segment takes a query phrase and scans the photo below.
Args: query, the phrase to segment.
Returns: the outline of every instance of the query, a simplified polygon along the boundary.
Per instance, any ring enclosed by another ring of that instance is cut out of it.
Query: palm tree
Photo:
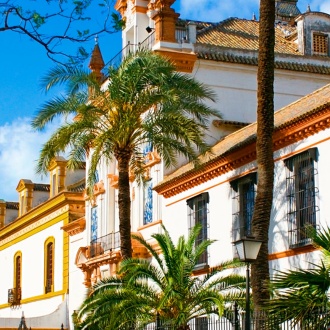
[[[329,294],[330,284],[330,228],[323,229],[319,233],[312,227],[309,232],[315,246],[321,250],[322,258],[319,264],[310,263],[310,269],[301,269],[278,272],[271,283],[271,288],[275,297],[269,301],[268,310],[280,320],[292,320],[293,324],[300,324],[306,326],[311,322],[314,329],[322,329],[329,324],[329,316],[325,317],[321,314],[330,306]]]
[[[137,180],[143,179],[144,156],[141,149],[147,144],[152,144],[162,158],[165,166],[175,166],[179,155],[186,157],[190,161],[195,161],[200,153],[205,153],[210,149],[203,139],[209,117],[214,116],[221,118],[218,112],[205,105],[204,101],[213,99],[214,93],[206,87],[187,75],[176,72],[173,64],[168,60],[154,53],[145,50],[127,56],[118,68],[110,68],[107,85],[100,86],[97,78],[84,70],[67,67],[59,67],[51,70],[43,80],[47,90],[58,84],[66,84],[68,91],[66,95],[57,97],[44,104],[32,122],[34,129],[42,129],[57,116],[74,115],[76,119],[60,126],[42,148],[37,167],[37,172],[45,172],[52,159],[58,154],[70,147],[68,166],[74,169],[88,154],[89,166],[87,184],[90,189],[95,182],[95,174],[100,160],[112,161],[116,160],[119,174],[118,185],[119,226],[122,258],[132,257],[130,216],[131,210],[129,171],[133,171]]]
[[[268,236],[273,197],[273,184],[274,172],[273,149],[274,109],[274,55],[275,33],[274,27],[275,17],[275,0],[260,0],[259,46],[258,63],[258,88],[257,95],[258,99],[257,114],[257,139],[256,146],[258,173],[257,192],[252,223],[252,231],[256,239],[263,241],[257,260],[252,264],[251,281],[255,311],[259,312],[270,297],[267,285],[269,281],[268,244]]]
[[[138,329],[154,322],[167,326],[174,330],[182,330],[189,329],[188,322],[196,317],[214,314],[223,315],[226,303],[235,299],[244,299],[241,289],[245,287],[244,277],[234,274],[222,276],[221,272],[226,269],[242,265],[236,261],[230,261],[224,262],[206,275],[201,277],[194,277],[193,273],[200,257],[213,242],[207,239],[196,247],[195,243],[202,226],[195,226],[186,240],[184,236],[179,237],[177,244],[174,244],[167,230],[163,227],[163,233],[151,235],[158,244],[160,252],[144,239],[138,236],[134,236],[148,251],[153,259],[153,261],[142,259],[125,259],[121,264],[117,277],[112,277],[101,281],[94,286],[92,292],[83,303],[79,312],[79,317],[83,320],[80,326],[81,330],[94,326],[104,329]]]

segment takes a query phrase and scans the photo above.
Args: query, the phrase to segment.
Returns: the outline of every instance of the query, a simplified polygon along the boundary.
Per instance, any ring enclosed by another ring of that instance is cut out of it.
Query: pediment
[[[32,181],[28,179],[21,179],[18,184],[16,188],[16,191],[20,192],[25,189],[33,187],[33,185],[34,185]]]

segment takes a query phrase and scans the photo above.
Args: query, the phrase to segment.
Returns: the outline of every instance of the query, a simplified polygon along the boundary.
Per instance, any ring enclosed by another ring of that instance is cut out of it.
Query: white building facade
[[[146,47],[172,59],[178,70],[192,75],[215,91],[217,98],[216,104],[210,104],[222,113],[224,119],[211,121],[207,135],[208,142],[214,146],[215,154],[222,160],[228,142],[234,151],[245,143],[245,139],[253,139],[255,126],[257,101],[256,92],[257,82],[258,21],[229,18],[221,23],[207,23],[178,20],[178,15],[171,7],[172,1],[134,1],[118,0],[115,6],[127,23],[123,33],[123,56],[128,49],[133,50]],[[182,161],[179,169],[166,169],[155,150],[145,150],[149,181],[145,186],[138,185],[132,178],[131,187],[132,213],[132,231],[149,240],[151,234],[161,230],[161,223],[167,227],[174,238],[187,233],[196,222],[194,218],[196,210],[203,205],[205,231],[204,236],[218,241],[210,249],[200,270],[205,270],[223,260],[234,257],[232,242],[243,235],[242,211],[248,222],[252,215],[257,176],[255,153],[252,142],[247,159],[225,165],[216,162],[210,174],[206,168],[198,179],[190,167]],[[330,15],[310,11],[296,16],[295,21],[277,21],[276,31],[275,90],[275,110],[282,108],[276,115],[287,113],[290,120],[294,120],[299,111],[291,113],[285,106],[330,83],[329,47]],[[274,210],[272,217],[270,248],[270,259],[281,268],[292,264],[286,259],[290,255],[302,255],[308,259],[310,246],[306,249],[302,232],[303,214],[297,210],[294,188],[296,184],[292,172],[296,162],[296,154],[307,152],[298,157],[313,159],[313,171],[320,165],[318,158],[326,144],[326,132],[322,131],[308,138],[292,139],[281,148],[276,148],[274,155],[276,170],[281,176],[276,176]],[[98,174],[99,182],[95,187],[95,199],[86,203],[86,246],[79,250],[77,266],[84,272],[87,287],[104,276],[115,273],[121,258],[120,253],[119,228],[117,201],[117,179],[116,164],[108,164],[100,163]],[[322,221],[319,216],[320,202],[327,193],[326,189],[319,198],[309,222],[313,225]],[[291,219],[287,220],[287,203],[279,204],[287,198],[286,184],[291,181]],[[133,241],[133,256],[148,257],[145,251]],[[276,1],[281,11],[281,18],[292,17],[286,10],[286,1]],[[319,192],[317,176],[310,183]],[[242,151],[238,151],[230,157],[238,157]],[[242,199],[240,195],[242,190],[246,196]],[[248,210],[241,210],[243,203]],[[119,59],[114,58],[113,66]],[[295,217],[299,213],[299,222]],[[322,102],[327,103],[326,96]]]

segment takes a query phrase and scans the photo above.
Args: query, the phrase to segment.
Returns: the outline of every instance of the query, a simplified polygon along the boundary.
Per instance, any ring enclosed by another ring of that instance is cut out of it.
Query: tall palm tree
[[[107,85],[100,86],[97,78],[89,73],[79,69],[63,67],[52,69],[43,80],[47,90],[58,84],[66,84],[68,90],[66,95],[57,97],[44,104],[33,120],[32,125],[35,129],[42,129],[57,116],[67,116],[73,114],[76,119],[65,123],[58,128],[42,148],[37,167],[37,172],[45,172],[52,159],[58,154],[70,147],[68,166],[73,168],[88,155],[89,165],[87,185],[90,189],[95,182],[95,174],[100,160],[116,161],[119,175],[118,186],[119,227],[120,233],[122,258],[132,257],[130,216],[131,210],[129,171],[134,171],[137,180],[141,180],[143,176],[144,158],[141,149],[147,144],[152,144],[162,158],[165,166],[175,166],[179,155],[186,157],[190,161],[195,161],[200,153],[205,153],[210,149],[203,139],[209,117],[214,116],[221,118],[218,112],[205,105],[204,101],[214,99],[214,93],[193,78],[175,71],[174,65],[167,59],[149,51],[141,51],[126,57],[118,68],[110,68]]]
[[[125,259],[121,264],[117,277],[112,277],[101,281],[94,286],[91,293],[83,303],[79,312],[82,322],[79,328],[84,329],[94,326],[104,329],[125,329],[129,327],[139,329],[153,322],[167,326],[174,330],[182,330],[189,329],[188,322],[196,317],[223,313],[226,302],[236,299],[244,299],[241,288],[245,286],[244,277],[233,274],[224,276],[221,272],[231,267],[240,266],[240,262],[232,261],[224,262],[209,273],[201,277],[194,277],[193,273],[200,257],[213,241],[206,240],[196,247],[195,243],[202,226],[196,226],[191,232],[188,238],[181,236],[175,246],[167,230],[163,226],[163,233],[151,235],[159,245],[160,253],[150,244],[139,236],[133,236],[148,250],[154,261],[142,259]]]
[[[321,250],[322,256],[320,263],[318,264],[311,263],[308,269],[300,269],[278,272],[271,283],[271,288],[274,293],[274,297],[270,301],[267,309],[281,320],[292,320],[293,324],[299,324],[307,326],[311,322],[312,324],[310,328],[321,329],[328,325],[330,320],[329,316],[322,315],[322,312],[329,309],[330,305],[329,291],[330,289],[330,228],[323,229],[317,233],[314,228],[310,228],[310,232],[314,245]]]
[[[258,86],[257,95],[258,99],[257,114],[257,139],[256,146],[258,173],[257,192],[252,223],[252,232],[256,238],[263,241],[257,260],[252,264],[251,281],[255,311],[258,312],[269,298],[269,293],[267,285],[269,280],[268,245],[268,236],[273,197],[273,184],[274,172],[273,149],[274,109],[274,55],[275,33],[274,27],[275,19],[275,0],[260,0],[259,46],[258,65]]]

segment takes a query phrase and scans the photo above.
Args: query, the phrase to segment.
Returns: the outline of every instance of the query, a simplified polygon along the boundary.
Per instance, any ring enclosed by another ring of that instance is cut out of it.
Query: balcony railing
[[[104,77],[107,77],[109,73],[109,68],[118,68],[122,61],[124,57],[131,53],[144,49],[151,50],[155,44],[156,39],[155,38],[155,31],[153,30],[145,39],[137,44],[133,44],[129,40],[126,46],[122,49],[111,59],[106,64],[103,70]],[[175,38],[178,43],[185,43],[189,42],[189,38],[187,29],[176,28],[175,33]]]
[[[21,288],[19,287],[15,288],[8,289],[8,303],[12,305],[16,305],[20,303],[21,299]]]
[[[103,70],[104,75],[108,77],[108,69],[110,68],[114,68],[114,69],[118,68],[121,63],[123,58],[129,54],[138,51],[138,50],[147,49],[151,50],[155,42],[155,31],[153,31],[150,35],[141,42],[137,43],[139,44],[134,44],[129,41],[126,46],[117,53],[105,66]]]
[[[279,330],[305,330],[328,329],[327,325],[329,324],[330,318],[329,310],[321,309],[312,313],[304,315],[304,320],[299,322],[288,319],[285,313],[278,315],[271,315],[268,313],[252,313],[250,320],[251,322],[250,329]],[[237,307],[232,310],[225,310],[223,315],[220,317],[213,315],[195,318],[189,321],[189,330],[240,330],[244,329],[245,319],[245,311],[237,309]],[[150,330],[176,330],[178,326],[173,326],[156,319],[154,322],[143,327],[139,327],[139,329]],[[130,329],[136,329],[140,325],[132,324]]]
[[[120,248],[120,235],[119,230],[118,232],[114,232],[98,238],[94,240],[91,241],[90,246],[90,257],[92,258],[101,255],[105,252],[108,251],[112,251]]]

